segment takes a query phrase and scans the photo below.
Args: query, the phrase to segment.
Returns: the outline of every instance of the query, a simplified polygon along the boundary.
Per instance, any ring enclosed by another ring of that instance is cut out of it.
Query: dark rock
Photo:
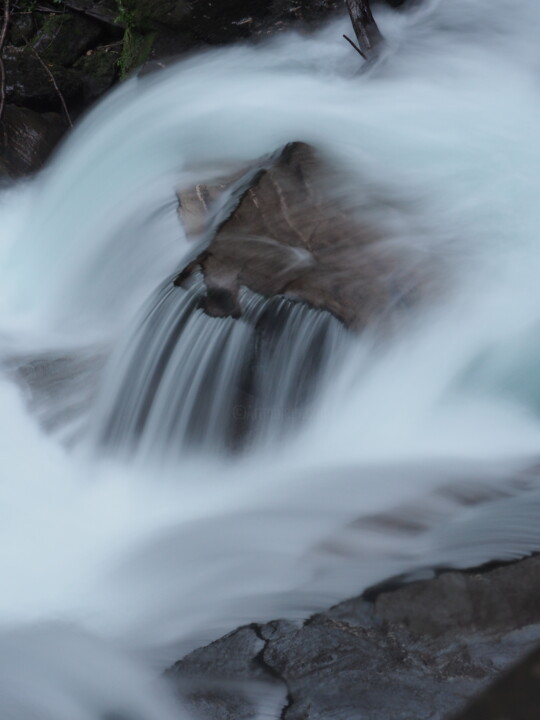
[[[376,609],[379,616],[389,623],[403,625],[409,631],[417,635],[437,637],[453,631],[455,627],[470,627],[479,632],[491,630],[501,632],[514,630],[526,625],[540,623],[540,601],[529,589],[540,586],[540,560],[536,557],[484,573],[447,572],[427,583],[413,583],[395,592],[381,595],[376,599]]]
[[[285,622],[270,623],[258,629],[258,635],[265,641],[262,650],[252,649],[252,661],[263,666],[267,675],[281,680],[288,699],[283,705],[281,719],[286,720],[430,720],[452,717],[471,698],[540,642],[540,606],[536,591],[540,574],[540,557],[535,557],[485,572],[452,572],[381,594],[372,602],[362,598],[348,601],[312,618],[301,627]],[[540,654],[536,652],[455,720],[532,720],[537,717],[540,700]],[[252,679],[252,663],[245,660],[250,648],[242,643],[250,629],[244,628],[193,654],[197,661],[191,667],[198,680],[223,676],[227,658],[233,659],[241,642],[241,658],[234,675],[237,681]],[[229,717],[207,709],[206,719]]]
[[[142,32],[155,31],[150,58],[154,60],[179,54],[199,46],[228,44],[239,40],[258,39],[292,27],[299,28],[317,24],[330,15],[344,9],[341,0],[260,0],[250,3],[240,0],[193,0],[189,3],[178,0],[126,0],[125,4],[135,27]]]
[[[40,114],[26,108],[17,107],[13,105],[6,105],[0,125],[0,170],[12,177],[19,177],[37,170],[41,167],[67,128],[64,119],[56,113],[50,113]]]
[[[524,660],[517,664],[507,673],[490,687],[463,712],[456,716],[453,720],[537,720],[540,712],[540,649],[537,649]]]
[[[135,26],[141,29],[158,29],[167,28],[186,33],[192,37],[192,44],[222,44],[286,28],[292,24],[302,22],[307,23],[314,22],[343,7],[339,0],[259,0],[249,3],[244,0],[192,0],[188,2],[181,0],[125,0],[124,5]]]
[[[118,0],[62,0],[65,7],[92,18],[96,19],[109,26],[115,28],[126,27],[120,15]]]
[[[39,28],[39,21],[35,14],[29,12],[19,13],[13,13],[9,27],[8,37],[8,44],[16,46],[21,46],[27,44],[35,34]]]
[[[83,98],[83,104],[88,105],[94,102],[108,90],[112,87],[118,76],[118,68],[119,52],[118,47],[109,48],[105,47],[88,52],[75,63],[74,68],[80,73],[81,79]]]
[[[103,35],[103,29],[100,23],[90,18],[77,14],[68,12],[59,14],[51,14],[32,42],[32,46],[42,59],[50,65],[68,67],[74,64],[77,59],[87,50],[95,44]]]
[[[190,28],[195,38],[202,43],[219,44],[245,38],[266,35],[302,23],[314,23],[343,8],[342,2],[335,0],[273,0],[261,0],[247,5],[243,0],[224,0],[218,3],[213,0],[194,0],[192,15],[190,19]]]
[[[256,715],[256,705],[248,692],[239,684],[262,682],[268,685],[281,684],[272,671],[267,668],[261,658],[261,652],[266,644],[255,627],[245,627],[204,648],[195,651],[173,666],[167,673],[168,678],[175,684],[183,699],[194,713],[196,717],[212,719],[218,717],[222,720],[248,720]]]
[[[213,236],[206,250],[182,272],[176,283],[180,284],[195,269],[202,268],[207,288],[214,299],[220,296],[228,298],[226,305],[237,312],[238,304],[235,300],[241,285],[265,296],[281,295],[305,302],[314,308],[327,310],[350,328],[360,329],[385,312],[399,296],[405,306],[414,301],[419,277],[397,277],[401,258],[387,250],[377,229],[357,219],[349,209],[333,198],[328,188],[334,173],[310,146],[302,143],[292,143],[261,167],[258,172],[251,170],[233,183],[235,202],[225,208],[218,219],[211,217],[209,229]],[[222,188],[231,187],[229,180],[210,188],[202,186],[179,194],[181,219],[191,228],[202,229],[205,215]],[[212,301],[210,314],[220,316],[230,314],[225,306],[217,309]]]
[[[31,47],[17,48],[9,46],[4,49],[4,62],[6,77],[6,95],[8,102],[19,105],[24,105],[37,110],[57,110],[61,105],[58,93],[47,70],[43,66]],[[80,75],[75,70],[57,66],[51,63],[46,65],[66,101],[80,98],[82,92]]]
[[[174,29],[182,29],[185,25],[186,21],[190,21],[192,16],[193,10],[192,6],[197,7],[197,0],[190,2],[183,0],[124,0],[123,4],[125,11],[130,17],[130,21],[137,27],[142,29],[157,28],[160,26],[164,26]]]

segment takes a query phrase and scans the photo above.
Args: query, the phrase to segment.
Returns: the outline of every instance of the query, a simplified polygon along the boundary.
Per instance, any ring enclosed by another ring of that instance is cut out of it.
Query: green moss
[[[183,4],[172,0],[117,0],[118,14],[118,19],[125,27],[122,51],[118,62],[121,78],[125,78],[131,72],[145,62],[149,56],[157,33],[156,29],[161,22],[167,22],[167,17]],[[185,9],[180,14],[185,16]]]
[[[75,64],[74,68],[81,71],[86,74],[100,78],[114,75],[118,62],[118,53],[113,50],[98,48],[89,55],[82,56]]]
[[[41,28],[33,40],[31,44],[45,62],[66,67],[71,66],[87,49],[92,47],[102,35],[102,27],[92,19],[72,13],[54,13],[47,16]]]
[[[118,62],[121,78],[125,78],[130,72],[144,63],[149,56],[155,39],[156,33],[152,31],[145,33],[131,27],[127,27],[124,34],[122,50]]]
[[[117,0],[118,15],[117,19],[125,28],[122,50],[119,61],[120,74],[123,79],[137,67],[143,64],[149,57],[156,36],[160,28],[165,27],[180,29],[191,12],[190,4],[182,0]]]

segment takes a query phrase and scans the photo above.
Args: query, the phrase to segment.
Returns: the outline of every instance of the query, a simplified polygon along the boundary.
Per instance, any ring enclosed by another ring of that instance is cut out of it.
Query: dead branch
[[[343,35],[343,37],[364,59],[367,59],[363,52],[360,49],[353,40],[346,35]]]
[[[345,37],[365,59],[369,60],[374,58],[383,42],[383,38],[372,14],[370,6],[370,0],[346,0],[348,10],[358,43],[357,47],[349,38]]]
[[[10,19],[11,9],[11,0],[4,0],[4,7],[2,25],[0,32],[0,121],[2,118],[5,106],[6,92],[6,79],[5,68],[2,55],[3,55],[3,49],[7,35],[7,31]]]
[[[53,73],[43,60],[37,51],[30,45],[32,52],[36,58],[47,74],[58,96],[64,112],[67,121],[70,127],[73,128],[73,124],[63,95],[57,83]]]

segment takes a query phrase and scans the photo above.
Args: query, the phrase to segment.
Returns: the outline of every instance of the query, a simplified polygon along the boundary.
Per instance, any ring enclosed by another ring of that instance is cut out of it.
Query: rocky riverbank
[[[204,47],[223,45],[241,41],[255,42],[288,29],[310,32],[330,17],[346,12],[344,0],[258,0],[252,3],[241,0],[136,0],[9,0],[5,7],[6,32],[0,45],[4,74],[3,93],[6,106],[0,117],[0,177],[20,177],[40,168],[59,139],[80,116],[87,109],[114,85],[149,61],[159,68],[161,61]],[[394,7],[406,4],[407,0],[380,0]]]
[[[219,2],[204,0],[188,3],[180,0],[12,0],[8,8],[7,27],[1,54],[4,70],[5,109],[0,120],[0,176],[21,177],[40,168],[58,141],[80,115],[114,85],[146,62],[179,55],[197,48],[249,39],[253,41],[293,26],[303,27],[307,30],[331,14],[343,9],[341,0],[279,0],[250,3],[230,0]]]
[[[538,651],[534,652],[508,674],[508,669],[540,643],[540,606],[536,591],[540,583],[540,557],[533,557],[507,566],[462,572],[445,572],[437,577],[388,590],[372,591],[317,615],[301,625],[281,621],[241,628],[220,640],[187,656],[169,671],[168,676],[187,697],[197,717],[205,720],[254,719],[261,697],[274,698],[279,707],[274,716],[287,720],[536,720],[540,706],[540,682]],[[483,693],[468,708],[466,703],[479,693]]]

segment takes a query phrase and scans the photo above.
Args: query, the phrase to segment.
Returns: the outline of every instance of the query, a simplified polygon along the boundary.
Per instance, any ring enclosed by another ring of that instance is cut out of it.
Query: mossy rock
[[[142,32],[135,29],[127,28],[125,32],[122,50],[118,63],[121,78],[125,78],[134,70],[140,67],[149,58],[156,35],[156,31]]]
[[[81,82],[79,73],[72,69],[68,69],[50,62],[43,61],[47,69],[43,65],[30,45],[20,49],[8,45],[4,51],[4,63],[6,82],[6,95],[7,101],[18,105],[24,105],[37,110],[54,110],[59,109],[61,105],[58,93],[51,78],[51,73],[66,102],[79,99],[81,95]]]
[[[73,13],[51,14],[33,41],[32,46],[46,62],[65,67],[71,66],[82,54],[96,43],[103,36],[103,29],[100,23],[90,18]]]
[[[112,87],[119,73],[118,62],[119,64],[120,53],[118,49],[105,47],[91,51],[77,61],[73,68],[81,74],[84,98],[84,104],[89,104],[95,101],[108,90]]]

